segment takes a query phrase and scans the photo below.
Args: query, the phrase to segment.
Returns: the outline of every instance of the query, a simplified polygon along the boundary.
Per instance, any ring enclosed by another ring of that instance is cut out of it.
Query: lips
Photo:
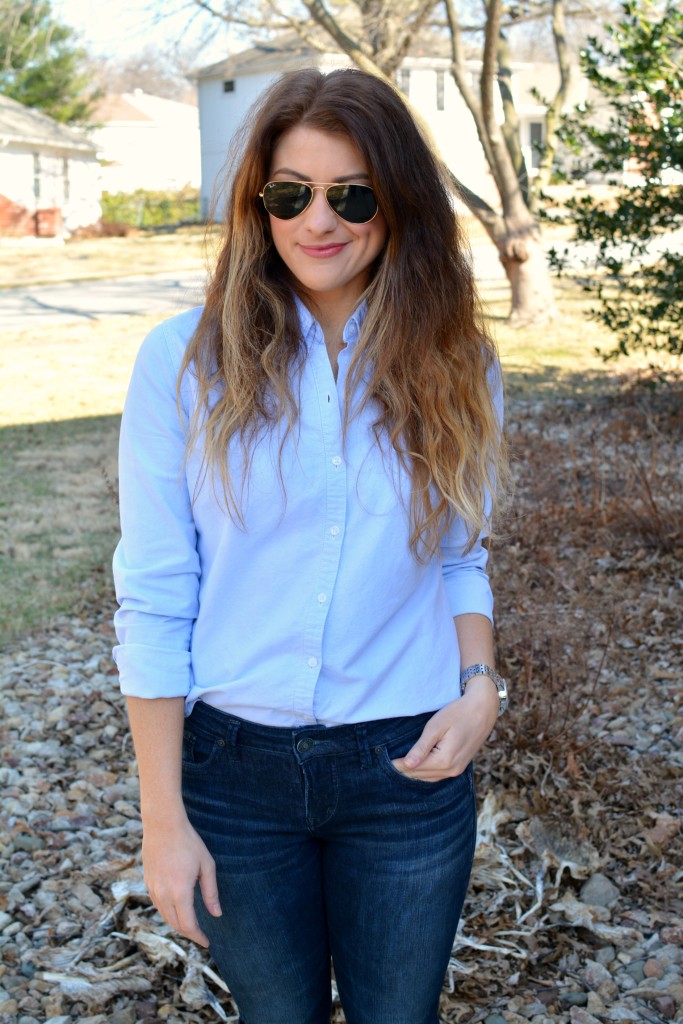
[[[349,243],[346,242],[342,243],[329,243],[324,245],[314,246],[300,245],[299,248],[303,253],[316,259],[323,259],[335,256],[341,252]]]

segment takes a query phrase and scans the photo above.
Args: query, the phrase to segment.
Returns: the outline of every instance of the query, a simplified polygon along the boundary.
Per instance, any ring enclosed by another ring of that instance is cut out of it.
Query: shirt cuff
[[[482,614],[493,622],[493,597],[488,577],[484,570],[474,567],[462,570],[449,579],[445,579],[445,585],[452,617],[463,614],[474,613]]]
[[[114,646],[113,655],[119,671],[121,691],[124,695],[145,698],[162,698],[185,697],[189,694],[192,684],[191,654],[187,651],[168,649],[135,644]]]

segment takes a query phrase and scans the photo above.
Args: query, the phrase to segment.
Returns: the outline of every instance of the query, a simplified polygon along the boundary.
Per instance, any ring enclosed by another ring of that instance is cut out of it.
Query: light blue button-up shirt
[[[441,557],[421,565],[408,549],[407,481],[388,442],[380,448],[371,427],[377,411],[372,405],[352,418],[342,439],[343,404],[348,367],[366,309],[361,305],[345,326],[336,382],[319,325],[302,304],[298,306],[306,356],[299,385],[300,417],[282,450],[283,491],[278,470],[279,436],[276,428],[258,442],[243,502],[245,528],[231,521],[207,477],[202,484],[200,455],[184,460],[186,427],[197,396],[191,373],[182,382],[180,416],[176,400],[176,382],[183,354],[200,316],[197,308],[159,325],[146,339],[137,358],[123,416],[120,447],[121,538],[113,561],[119,609],[114,619],[119,644],[114,651],[124,694],[140,697],[185,697],[187,714],[198,699],[248,720],[275,726],[352,723],[435,710],[459,696],[459,652],[452,616],[473,611],[491,617],[493,601],[485,569],[487,553],[480,541],[465,555],[466,531],[459,520],[441,544]],[[242,458],[237,438],[228,452],[232,471],[239,474]]]

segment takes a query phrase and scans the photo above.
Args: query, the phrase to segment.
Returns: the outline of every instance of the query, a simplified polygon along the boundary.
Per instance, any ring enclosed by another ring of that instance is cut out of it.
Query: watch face
[[[506,680],[496,673],[495,682],[498,690],[499,700],[499,717],[508,708],[508,689]]]

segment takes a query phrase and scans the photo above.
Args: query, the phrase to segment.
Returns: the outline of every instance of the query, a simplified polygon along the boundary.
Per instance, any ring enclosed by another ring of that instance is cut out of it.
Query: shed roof
[[[13,142],[37,147],[76,152],[96,156],[96,147],[79,131],[61,124],[42,112],[25,106],[7,96],[0,94],[0,146]]]
[[[197,81],[218,77],[230,77],[250,74],[269,73],[279,73],[305,66],[312,66],[327,63],[332,55],[340,57],[332,48],[327,52],[306,44],[295,35],[288,33],[276,41],[269,43],[261,43],[233,55],[223,60],[197,70],[193,76]]]

